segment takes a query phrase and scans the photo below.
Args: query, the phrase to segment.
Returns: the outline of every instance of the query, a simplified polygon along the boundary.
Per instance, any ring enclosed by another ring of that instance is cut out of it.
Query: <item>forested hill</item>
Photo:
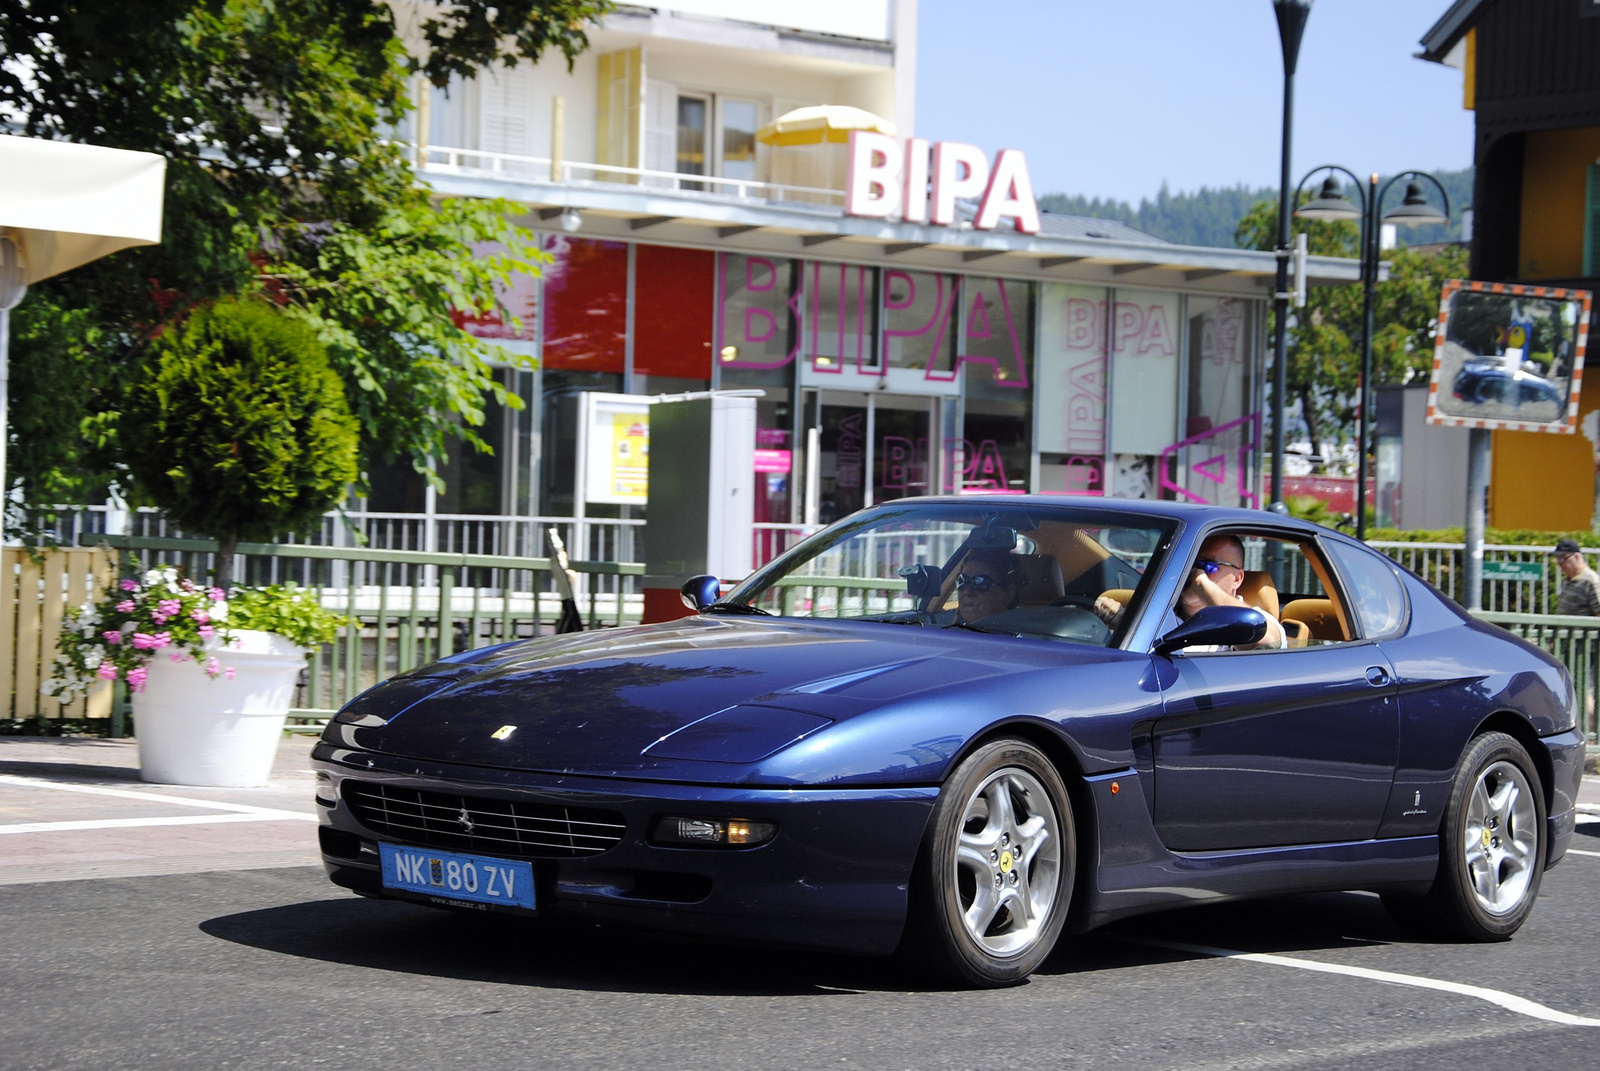
[[[1201,187],[1198,191],[1172,194],[1164,184],[1155,199],[1145,198],[1136,207],[1126,202],[1054,193],[1039,198],[1041,210],[1120,221],[1151,234],[1178,244],[1229,247],[1235,245],[1234,233],[1240,219],[1257,201],[1277,199],[1276,189],[1267,187],[1251,188],[1243,185],[1227,188]],[[1459,239],[1461,232],[1461,210],[1471,204],[1472,168],[1451,171],[1434,171],[1449,193],[1452,219],[1449,225],[1400,229],[1400,244],[1418,244]],[[1400,203],[1404,189],[1391,190],[1385,206],[1391,208]],[[1438,199],[1430,184],[1423,187],[1433,201]],[[1354,199],[1354,190],[1346,192]]]

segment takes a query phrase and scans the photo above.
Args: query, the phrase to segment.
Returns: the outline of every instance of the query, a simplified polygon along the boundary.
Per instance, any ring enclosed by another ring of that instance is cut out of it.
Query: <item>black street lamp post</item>
[[[1371,174],[1364,190],[1360,181],[1351,171],[1336,165],[1323,165],[1307,173],[1293,194],[1296,204],[1307,181],[1316,174],[1329,172],[1317,197],[1295,210],[1296,217],[1313,220],[1336,221],[1360,220],[1358,239],[1363,290],[1363,335],[1358,390],[1357,425],[1356,531],[1358,539],[1366,539],[1366,493],[1371,416],[1375,286],[1379,278],[1381,224],[1409,226],[1447,222],[1449,215],[1449,197],[1440,181],[1429,173],[1414,170],[1400,172],[1379,187],[1379,175]],[[1428,180],[1438,190],[1445,205],[1443,214],[1426,200],[1419,182],[1408,181],[1402,204],[1380,218],[1382,201],[1394,184],[1405,177]],[[1359,206],[1347,199],[1334,172],[1350,177],[1360,198]]]
[[[1283,52],[1284,82],[1276,271],[1274,298],[1274,415],[1272,439],[1271,510],[1280,513],[1287,512],[1283,502],[1284,429],[1287,353],[1286,323],[1289,303],[1290,209],[1291,203],[1288,185],[1290,180],[1293,106],[1293,84],[1301,41],[1311,6],[1311,0],[1272,0]]]

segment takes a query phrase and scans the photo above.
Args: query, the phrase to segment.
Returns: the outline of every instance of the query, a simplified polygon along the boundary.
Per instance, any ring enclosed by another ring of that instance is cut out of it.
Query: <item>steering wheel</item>
[[[1064,607],[1069,606],[1082,608],[1093,612],[1096,604],[1096,598],[1083,595],[1069,594],[1058,598],[1049,604],[1054,607]]]

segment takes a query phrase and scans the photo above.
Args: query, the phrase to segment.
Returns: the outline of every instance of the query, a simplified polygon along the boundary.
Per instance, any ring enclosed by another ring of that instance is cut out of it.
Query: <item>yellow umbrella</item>
[[[894,136],[896,129],[893,122],[859,108],[840,105],[817,105],[798,108],[781,116],[757,131],[757,139],[764,144],[780,146],[796,146],[847,142],[851,130],[867,130]]]

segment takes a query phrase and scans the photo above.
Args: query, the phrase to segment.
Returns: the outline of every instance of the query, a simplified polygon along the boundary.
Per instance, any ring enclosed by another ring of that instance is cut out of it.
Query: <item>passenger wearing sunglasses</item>
[[[1186,619],[1199,609],[1214,605],[1246,605],[1238,593],[1244,579],[1244,548],[1240,538],[1227,534],[1218,534],[1207,538],[1201,546],[1190,581],[1180,595],[1176,609],[1179,616]],[[1286,635],[1277,620],[1267,613],[1267,631],[1256,644],[1236,646],[1232,650],[1279,649],[1287,647]],[[1123,607],[1115,600],[1103,596],[1096,602],[1095,611],[1113,629],[1118,624]],[[1221,649],[1205,646],[1188,647],[1189,652],[1202,653]]]
[[[968,624],[1016,606],[1019,598],[1020,565],[1013,555],[1004,551],[977,549],[968,552],[956,580],[958,598],[957,623]]]

